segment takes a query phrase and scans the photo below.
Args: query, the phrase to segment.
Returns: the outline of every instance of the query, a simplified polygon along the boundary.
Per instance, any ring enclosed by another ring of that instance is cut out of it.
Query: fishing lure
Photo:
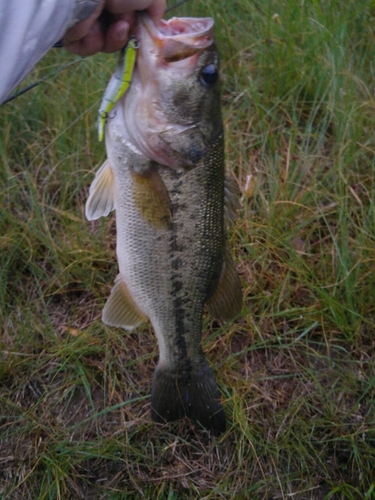
[[[119,60],[114,73],[106,88],[99,110],[98,127],[99,141],[103,141],[105,124],[110,112],[116,103],[123,95],[127,90],[131,82],[136,59],[136,52],[139,47],[139,44],[135,37],[131,37],[120,53]]]

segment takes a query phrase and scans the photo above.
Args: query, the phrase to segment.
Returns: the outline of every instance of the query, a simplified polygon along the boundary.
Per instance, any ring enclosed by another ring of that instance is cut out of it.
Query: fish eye
[[[219,75],[218,69],[216,65],[214,64],[209,64],[206,66],[202,68],[200,75],[200,79],[202,83],[208,86],[210,86],[216,83],[218,79]]]

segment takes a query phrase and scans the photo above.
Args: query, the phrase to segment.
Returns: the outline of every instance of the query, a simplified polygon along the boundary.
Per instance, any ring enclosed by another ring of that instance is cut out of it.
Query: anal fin
[[[116,279],[109,298],[108,299],[103,310],[102,319],[104,323],[110,326],[121,327],[128,330],[131,330],[147,319],[136,306],[121,275],[119,274]]]
[[[85,212],[87,220],[95,220],[102,216],[107,216],[111,211],[115,209],[114,192],[114,178],[113,171],[107,159],[98,171],[90,187],[89,197],[86,203]]]
[[[229,251],[228,245],[226,245],[222,273],[217,287],[214,293],[206,303],[207,308],[209,312],[214,318],[226,321],[227,320],[231,319],[240,313],[242,306],[242,294],[240,278],[232,258]]]

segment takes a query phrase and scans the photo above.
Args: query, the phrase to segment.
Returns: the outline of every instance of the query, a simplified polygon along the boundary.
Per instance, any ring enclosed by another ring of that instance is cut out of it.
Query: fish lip
[[[161,20],[156,26],[146,12],[142,12],[138,14],[138,21],[140,25],[147,30],[151,38],[155,44],[160,45],[169,40],[185,43],[194,47],[198,50],[202,50],[210,46],[213,42],[213,38],[214,18],[194,18],[186,17],[180,18],[174,17],[168,20]]]

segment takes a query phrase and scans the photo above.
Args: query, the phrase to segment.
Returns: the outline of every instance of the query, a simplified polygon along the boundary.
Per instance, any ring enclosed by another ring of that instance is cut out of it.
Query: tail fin
[[[211,370],[206,361],[205,361],[201,368],[194,372],[192,371],[183,375],[176,372],[172,372],[166,368],[161,366],[157,367],[154,375],[152,387],[151,409],[152,417],[155,422],[159,422],[172,421],[187,416],[196,421],[217,435],[225,431],[226,426],[225,415],[220,400],[220,395]]]

